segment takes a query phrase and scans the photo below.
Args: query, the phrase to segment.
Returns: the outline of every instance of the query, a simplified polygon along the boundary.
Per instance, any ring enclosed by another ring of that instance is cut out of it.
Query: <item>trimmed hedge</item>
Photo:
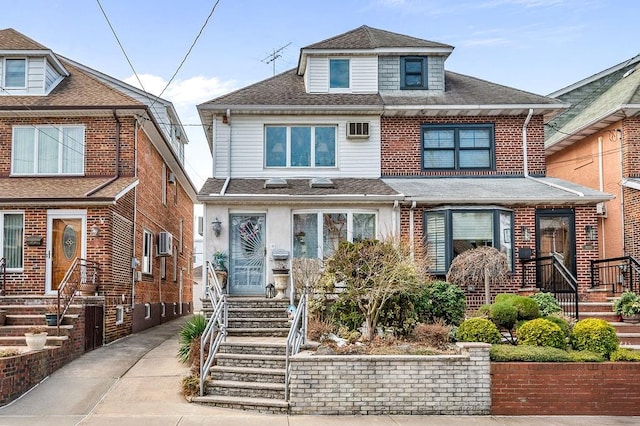
[[[489,320],[484,318],[470,318],[461,323],[457,331],[457,337],[458,341],[469,342],[480,342],[493,344],[501,342],[502,337],[495,324]]]
[[[588,351],[567,351],[551,347],[529,346],[517,346],[498,344],[500,345],[493,345],[490,351],[490,355],[491,361],[498,362],[599,362],[604,361],[604,357],[600,354]]]
[[[566,340],[565,335],[560,327],[553,322],[543,318],[539,318],[525,322],[517,331],[518,340],[517,341],[518,345],[538,346],[555,347],[553,348],[564,349],[566,346]]]
[[[618,348],[619,344],[615,329],[607,322],[601,319],[587,318],[576,323],[571,338],[572,347],[576,350],[588,350],[602,354],[607,358],[614,351]]]
[[[610,354],[610,361],[625,361],[640,362],[640,352],[628,349],[629,348],[619,348]]]

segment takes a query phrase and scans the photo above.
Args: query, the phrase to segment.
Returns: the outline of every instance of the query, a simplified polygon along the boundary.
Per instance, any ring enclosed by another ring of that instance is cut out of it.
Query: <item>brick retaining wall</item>
[[[426,356],[329,356],[301,353],[291,359],[290,414],[338,415],[357,414],[445,414],[468,415],[488,414],[491,407],[489,345],[476,343],[459,343],[460,355]]]
[[[533,363],[521,362],[495,363],[491,364],[491,414],[499,415],[640,415],[640,363],[625,362],[585,363]]]

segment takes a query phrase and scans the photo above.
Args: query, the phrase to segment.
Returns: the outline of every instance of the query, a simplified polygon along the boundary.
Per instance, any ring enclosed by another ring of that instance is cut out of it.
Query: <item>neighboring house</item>
[[[0,257],[6,260],[6,278],[5,295],[30,297],[54,295],[76,258],[97,264],[99,271],[98,295],[90,300],[104,306],[104,340],[108,342],[190,311],[192,296],[193,205],[196,190],[184,170],[184,145],[188,141],[171,103],[61,56],[12,29],[0,30],[0,144],[3,154],[0,158],[0,225],[2,241]]]
[[[614,194],[615,199],[599,204],[597,209],[598,215],[597,227],[600,259],[608,259],[631,255],[640,257],[640,69],[640,59],[639,55],[555,92],[550,95],[571,104],[570,108],[549,121],[545,130],[545,147],[548,175],[572,181],[588,187]]]
[[[516,291],[524,284],[520,259],[557,253],[579,282],[581,293],[587,293],[589,260],[597,256],[597,241],[587,241],[583,226],[597,224],[596,204],[611,198],[606,193],[545,176],[543,119],[568,107],[556,99],[536,95],[445,70],[445,63],[454,47],[364,26],[301,49],[297,68],[197,106],[214,158],[213,174],[197,195],[205,205],[205,260],[216,250],[230,251],[229,293],[233,294],[263,294],[265,284],[273,281],[270,269],[280,263],[272,258],[281,248],[295,257],[330,257],[339,241],[391,236],[408,238],[416,255],[427,251],[433,275],[445,276],[453,257],[474,246],[494,246],[505,253],[514,273],[509,281],[493,291]],[[481,303],[482,289],[467,289],[471,305]],[[222,226],[220,233],[214,233],[212,223]]]

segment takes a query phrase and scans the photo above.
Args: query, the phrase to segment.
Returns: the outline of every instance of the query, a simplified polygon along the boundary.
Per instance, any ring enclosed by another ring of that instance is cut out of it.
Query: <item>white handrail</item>
[[[300,348],[306,339],[306,329],[305,312],[307,308],[307,292],[304,290],[296,309],[296,313],[292,322],[287,338],[286,347],[285,370],[285,401],[289,401],[290,362],[290,356],[297,354],[300,350]]]

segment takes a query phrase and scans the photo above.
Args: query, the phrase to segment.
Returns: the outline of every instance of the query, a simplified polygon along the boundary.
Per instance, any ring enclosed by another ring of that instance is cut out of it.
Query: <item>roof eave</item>
[[[383,105],[258,105],[252,104],[245,105],[231,104],[221,105],[202,104],[197,107],[202,121],[203,117],[202,111],[210,111],[214,113],[224,114],[229,110],[237,114],[262,114],[285,113],[295,114],[299,112],[307,114],[311,112],[326,113],[336,112],[339,113],[356,113],[360,115],[377,115],[382,113],[383,109]]]
[[[47,57],[51,62],[59,73],[66,77],[70,75],[68,71],[53,52],[49,49],[31,50],[5,50],[0,50],[0,56],[5,56],[9,55],[14,56],[23,56],[27,57],[42,56]]]
[[[490,105],[478,104],[472,105],[384,105],[384,115],[391,115],[395,112],[405,113],[413,111],[426,115],[442,115],[443,111],[451,114],[469,112],[484,112],[484,115],[503,115],[509,111],[519,114],[533,110],[535,115],[552,113],[559,110],[569,108],[570,104],[496,104]]]
[[[596,196],[574,197],[569,198],[565,197],[560,197],[556,198],[552,197],[546,198],[535,197],[527,198],[529,197],[488,198],[477,199],[463,198],[459,199],[443,198],[433,198],[421,196],[407,196],[405,201],[414,201],[418,204],[427,204],[438,205],[443,204],[484,205],[488,204],[509,205],[530,205],[534,206],[543,205],[593,205],[601,202],[608,201],[614,198],[613,196]]]
[[[323,204],[340,202],[341,203],[374,203],[401,201],[405,198],[403,194],[389,195],[346,194],[332,195],[322,195],[268,194],[226,194],[221,196],[217,193],[213,193],[208,195],[198,195],[196,200],[204,202],[216,202],[214,201],[224,202],[297,202],[301,203],[310,202]]]

